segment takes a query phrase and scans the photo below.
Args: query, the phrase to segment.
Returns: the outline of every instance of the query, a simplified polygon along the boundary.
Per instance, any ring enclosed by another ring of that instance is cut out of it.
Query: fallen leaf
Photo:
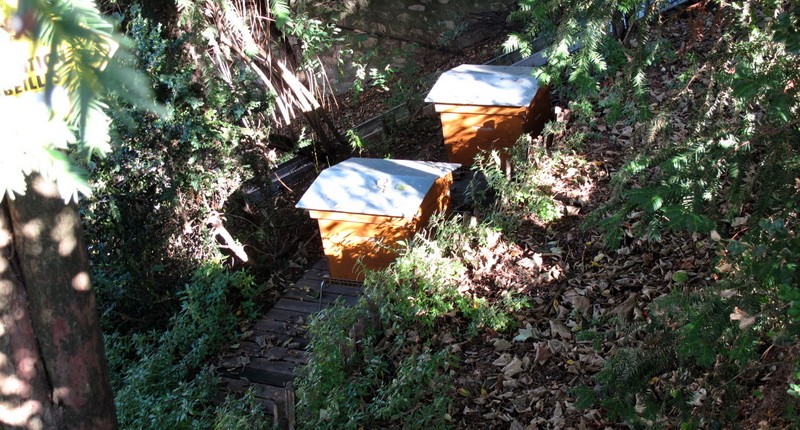
[[[732,266],[731,264],[726,262],[721,262],[715,269],[720,273],[726,273],[731,271],[732,270]]]
[[[497,338],[493,340],[493,345],[496,351],[505,351],[510,349],[512,345],[511,343],[504,339],[498,338]]]
[[[498,358],[494,361],[491,363],[495,366],[505,366],[509,363],[511,362],[511,358],[510,354],[504,353]]]
[[[535,349],[536,350],[535,361],[540,364],[544,364],[547,360],[553,356],[553,355],[545,342],[537,342]]]
[[[503,367],[502,372],[508,377],[512,377],[523,371],[523,362],[519,358],[515,356],[507,365]]]
[[[692,398],[691,400],[686,403],[693,406],[701,406],[704,400],[706,399],[707,395],[707,391],[703,388],[699,388],[698,390],[693,393]]]
[[[743,330],[755,323],[756,319],[754,316],[751,316],[744,311],[738,307],[735,307],[734,311],[730,315],[730,319],[733,321],[739,321],[739,329]]]
[[[636,294],[632,293],[624,302],[614,308],[611,313],[618,316],[623,319],[628,320],[633,317],[634,310],[638,304],[638,299]]]
[[[560,322],[554,320],[550,320],[551,332],[552,336],[558,335],[563,339],[572,339],[572,332],[567,326]]]
[[[518,330],[518,334],[512,339],[513,341],[522,342],[534,337],[534,334],[532,328],[530,324],[529,325],[528,323],[526,328],[522,328]]]
[[[742,217],[738,217],[734,218],[730,225],[733,227],[737,227],[742,226],[747,224],[749,220],[749,216],[746,216]]]

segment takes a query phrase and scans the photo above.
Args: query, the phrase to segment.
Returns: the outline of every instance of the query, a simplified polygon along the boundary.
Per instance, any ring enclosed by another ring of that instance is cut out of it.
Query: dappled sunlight
[[[2,405],[0,405],[0,424],[7,426],[12,426],[29,430],[45,430],[44,424],[38,415],[41,413],[42,407],[40,402],[28,400],[13,408]]]
[[[75,229],[79,224],[78,217],[74,210],[66,209],[60,212],[55,218],[55,222],[50,235],[50,239],[57,243],[58,249],[58,254],[63,257],[71,255],[76,249],[78,242],[74,234]]]
[[[532,69],[527,67],[462,65],[442,74],[425,100],[434,103],[441,121],[443,138],[449,161],[471,166],[480,151],[498,150],[505,164],[509,150],[524,132],[539,135],[547,121],[551,119],[551,105],[549,88],[539,86],[537,79],[532,76]]]
[[[42,220],[38,219],[33,219],[26,222],[22,227],[22,234],[26,239],[33,240],[39,237],[44,229],[44,224]]]
[[[433,213],[449,211],[450,205],[450,187],[455,164],[398,160],[364,159],[353,158],[323,171],[298,203],[297,208],[309,209],[309,215],[318,221],[324,249],[332,278],[362,281],[364,277],[363,269],[377,270],[385,268],[397,257],[395,249],[399,243],[410,238],[419,228],[425,226]]]
[[[91,284],[90,277],[88,273],[84,271],[79,273],[74,276],[71,282],[71,285],[74,290],[81,292],[88,292],[91,288]]]

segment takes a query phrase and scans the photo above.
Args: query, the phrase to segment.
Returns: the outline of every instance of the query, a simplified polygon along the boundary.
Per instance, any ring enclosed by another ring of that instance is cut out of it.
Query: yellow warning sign
[[[58,51],[51,56],[49,47],[34,46],[30,40],[20,40],[18,41],[8,41],[0,46],[0,54],[5,59],[4,63],[8,65],[2,73],[2,97],[18,96],[26,92],[40,92],[45,90],[48,66],[55,59],[56,64],[52,70],[56,70],[58,63],[64,60],[64,51]],[[53,73],[53,84],[58,84],[60,80],[59,74]]]
[[[65,58],[63,49],[51,55],[49,47],[37,46],[29,39],[21,39],[15,40],[10,37],[0,43],[0,55],[5,65],[0,73],[0,80],[2,91],[2,97],[18,96],[26,92],[41,92],[45,89],[48,66],[55,61],[54,66],[52,70],[56,70],[58,63],[63,62]],[[60,80],[58,74],[54,72],[53,83],[57,84]]]

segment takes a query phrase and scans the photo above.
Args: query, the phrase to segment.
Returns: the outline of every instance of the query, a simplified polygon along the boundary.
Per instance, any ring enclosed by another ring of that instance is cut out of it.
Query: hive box
[[[506,149],[514,145],[523,132],[539,134],[551,116],[551,106],[549,90],[545,87],[540,87],[536,78],[532,76],[533,68],[514,66],[462,65],[442,74],[426,98],[426,102],[434,103],[441,120],[444,141],[449,161],[468,166],[473,164],[476,154],[482,150],[498,149],[505,159]]]
[[[425,226],[433,213],[448,211],[450,206],[450,187],[452,183],[452,171],[458,168],[459,164],[420,161],[352,158],[325,170],[320,174],[300,200],[295,207],[309,210],[310,217],[318,220],[323,245],[332,278],[359,281],[364,277],[363,269],[379,270],[388,266],[396,257],[396,248],[399,241],[409,238],[419,229]]]

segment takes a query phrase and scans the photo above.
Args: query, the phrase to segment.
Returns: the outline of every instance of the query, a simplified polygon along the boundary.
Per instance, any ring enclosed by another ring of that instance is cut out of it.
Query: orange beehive
[[[364,276],[363,269],[379,270],[388,266],[396,257],[396,247],[399,242],[410,237],[419,229],[425,226],[433,213],[449,211],[452,174],[458,164],[400,160],[352,158],[323,171],[299,201],[297,207],[309,210],[310,217],[317,220],[332,279],[362,280]]]
[[[473,164],[476,154],[480,151],[496,149],[505,155],[506,149],[514,145],[522,133],[540,133],[552,114],[549,90],[539,86],[536,78],[532,76],[533,68],[513,66],[462,65],[442,74],[424,101],[434,103],[441,120],[444,141],[449,161],[468,166]]]

